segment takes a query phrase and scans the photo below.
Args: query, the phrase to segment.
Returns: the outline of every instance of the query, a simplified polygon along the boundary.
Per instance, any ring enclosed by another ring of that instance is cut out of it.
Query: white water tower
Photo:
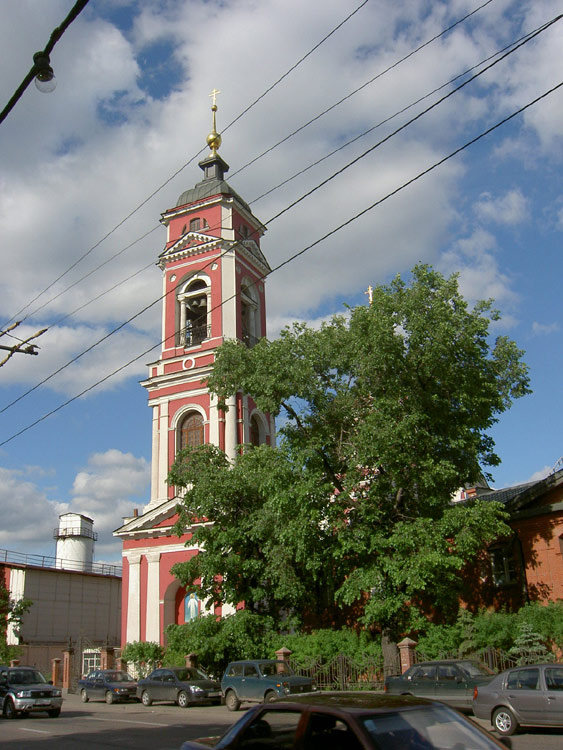
[[[93,520],[81,514],[75,513],[66,513],[59,516],[59,528],[54,530],[54,537],[56,541],[56,564],[58,568],[91,572],[93,563],[94,543],[97,538],[97,533],[93,531]]]

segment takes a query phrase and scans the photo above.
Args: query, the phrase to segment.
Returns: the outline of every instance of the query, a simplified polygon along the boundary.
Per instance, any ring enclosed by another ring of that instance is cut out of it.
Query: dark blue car
[[[82,701],[87,702],[92,699],[95,700],[104,700],[109,704],[120,701],[129,700],[136,700],[136,693],[137,683],[125,671],[111,670],[96,670],[91,672],[84,678],[78,681],[78,685]]]

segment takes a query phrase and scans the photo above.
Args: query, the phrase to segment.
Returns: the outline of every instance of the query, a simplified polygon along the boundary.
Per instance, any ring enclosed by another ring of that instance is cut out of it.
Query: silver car
[[[489,683],[475,687],[472,707],[476,717],[490,720],[495,729],[502,735],[511,735],[521,726],[563,727],[563,664],[547,664],[520,666],[506,671],[498,675]]]

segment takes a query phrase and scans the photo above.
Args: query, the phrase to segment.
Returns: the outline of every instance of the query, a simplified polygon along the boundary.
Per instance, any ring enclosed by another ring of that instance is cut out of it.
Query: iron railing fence
[[[382,657],[375,657],[371,655],[361,654],[356,658],[352,658],[343,654],[339,654],[329,661],[325,662],[319,658],[306,661],[294,658],[289,661],[291,667],[299,675],[310,677],[318,689],[347,691],[352,690],[383,690],[385,674]],[[396,667],[400,670],[400,666]]]

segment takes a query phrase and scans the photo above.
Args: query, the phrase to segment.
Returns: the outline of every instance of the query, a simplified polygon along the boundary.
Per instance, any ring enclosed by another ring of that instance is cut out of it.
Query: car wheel
[[[48,711],[48,716],[51,718],[56,718],[60,715],[61,709],[62,708],[55,708],[57,709],[52,709]]]
[[[518,724],[512,712],[506,707],[496,708],[493,714],[493,724],[495,728],[501,735],[508,736],[514,734],[518,728]]]
[[[177,700],[177,704],[182,708],[187,708],[189,705],[189,697],[186,691],[181,691],[178,693]]]
[[[4,702],[3,714],[6,719],[11,720],[17,717],[17,712],[13,702],[10,698],[6,698]]]
[[[240,702],[236,694],[233,690],[229,690],[225,696],[225,703],[229,711],[237,711],[240,707]]]
[[[148,691],[143,691],[142,695],[141,700],[144,706],[148,706],[147,707],[152,705],[152,700]]]
[[[113,693],[111,691],[107,691],[105,695],[105,702],[109,705],[113,704],[115,702],[115,698]]]
[[[86,689],[82,689],[81,694],[81,699],[83,703],[87,703],[89,701],[89,697],[87,693]]]
[[[266,693],[264,698],[264,702],[267,703],[274,701],[278,697],[276,693],[275,692],[270,690]]]

